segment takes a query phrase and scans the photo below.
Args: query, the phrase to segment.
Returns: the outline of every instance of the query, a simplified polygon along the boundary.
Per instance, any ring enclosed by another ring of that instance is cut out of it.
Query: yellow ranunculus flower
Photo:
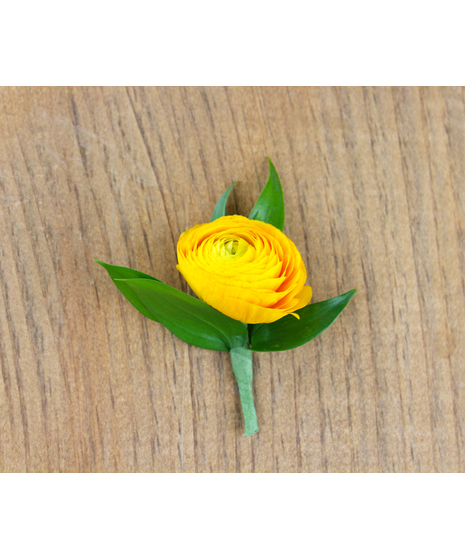
[[[304,263],[294,243],[285,236],[280,230],[269,224],[237,215],[221,217],[210,223],[194,226],[181,235],[177,244],[178,268],[194,292],[200,299],[229,317],[250,324],[271,323],[307,305],[312,297],[312,288],[305,285],[307,275]]]

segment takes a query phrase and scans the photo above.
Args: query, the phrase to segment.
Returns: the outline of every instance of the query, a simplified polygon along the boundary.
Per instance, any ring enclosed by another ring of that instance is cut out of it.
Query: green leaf
[[[253,374],[252,351],[246,347],[238,347],[230,350],[230,352],[233,370],[235,375],[239,390],[241,404],[244,420],[245,437],[250,436],[259,431],[258,426],[256,412],[253,399],[253,388],[252,384],[253,378]]]
[[[220,198],[216,205],[216,206],[212,215],[211,222],[221,217],[225,216],[226,206],[229,195],[233,187],[238,184],[238,182],[234,182],[223,194]]]
[[[122,282],[115,282],[119,279],[149,279],[153,281],[159,282],[159,280],[149,275],[126,267],[110,265],[100,261],[94,260],[104,267],[117,287],[131,303],[138,310],[147,317],[152,319],[152,316],[138,297],[129,286]]]
[[[269,160],[270,172],[268,180],[249,217],[251,219],[263,221],[274,226],[282,231],[284,227],[285,215],[283,190],[276,170],[270,159]]]
[[[286,316],[275,322],[267,324],[259,324],[253,327],[251,334],[251,349],[260,352],[282,351],[296,348],[315,338],[331,325],[343,310],[356,291],[355,289],[344,294],[328,300],[308,305],[296,312],[300,316],[299,320],[291,315]]]
[[[224,351],[243,346],[247,341],[247,325],[226,316],[198,299],[184,293],[148,275],[130,269],[97,262],[105,267],[118,288],[135,307],[148,318],[161,323],[174,334],[181,339],[193,345],[206,349]]]

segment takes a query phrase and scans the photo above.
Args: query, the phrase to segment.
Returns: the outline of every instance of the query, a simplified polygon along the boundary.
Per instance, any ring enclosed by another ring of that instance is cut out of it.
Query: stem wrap
[[[253,375],[252,352],[249,348],[242,347],[230,349],[232,365],[235,377],[238,385],[244,421],[245,431],[245,436],[247,437],[252,435],[258,431],[257,417],[253,399],[253,390],[252,385]]]

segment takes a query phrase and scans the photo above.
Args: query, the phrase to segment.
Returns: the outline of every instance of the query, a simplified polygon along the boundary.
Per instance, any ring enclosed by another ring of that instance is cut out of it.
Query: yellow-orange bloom
[[[241,216],[235,215],[222,217],[210,223],[195,226],[187,230],[180,236],[177,247],[178,268],[194,292],[200,299],[229,317],[243,322],[252,324],[273,322],[307,305],[312,297],[312,288],[305,285],[307,275],[303,261],[294,243],[290,240],[278,229],[271,225]]]

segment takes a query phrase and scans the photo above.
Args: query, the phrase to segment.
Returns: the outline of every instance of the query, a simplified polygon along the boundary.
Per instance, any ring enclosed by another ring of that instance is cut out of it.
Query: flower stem
[[[230,350],[232,365],[233,369],[238,385],[244,421],[245,431],[245,436],[247,437],[252,435],[258,431],[257,417],[253,399],[253,391],[252,384],[253,376],[252,351],[245,347],[238,347]]]

